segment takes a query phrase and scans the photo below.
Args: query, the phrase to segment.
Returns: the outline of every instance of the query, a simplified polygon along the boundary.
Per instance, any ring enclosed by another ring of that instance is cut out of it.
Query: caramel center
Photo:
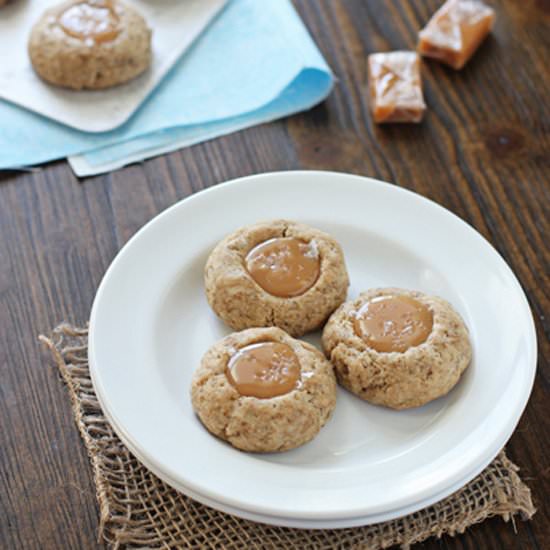
[[[380,352],[404,352],[411,347],[417,346],[426,341],[433,327],[433,316],[430,310],[425,305],[410,297],[401,295],[391,295],[374,298],[362,306],[357,313],[354,322],[356,333],[372,348]]]
[[[97,43],[110,41],[116,38],[120,32],[119,17],[115,12],[114,7],[109,0],[85,0],[83,2],[73,5],[59,15],[58,20],[59,24],[65,33],[73,37],[80,39],[90,39]]]
[[[246,258],[246,268],[254,280],[268,293],[278,297],[294,297],[302,294],[314,285],[320,273],[320,262],[318,252],[313,241],[309,243],[293,237],[284,237],[271,239],[259,244],[250,251]]]
[[[230,382],[241,395],[262,398],[269,398],[285,394],[295,388],[300,376],[300,365],[297,357],[290,346],[277,342],[263,342],[244,347],[232,356],[227,365],[226,374]]]

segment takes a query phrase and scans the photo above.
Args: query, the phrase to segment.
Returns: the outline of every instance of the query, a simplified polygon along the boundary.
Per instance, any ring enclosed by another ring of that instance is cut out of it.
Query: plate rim
[[[497,455],[499,451],[487,462],[479,465],[465,477],[466,481],[458,481],[441,492],[405,507],[369,515],[328,520],[324,518],[319,519],[309,518],[295,518],[283,516],[275,516],[236,507],[211,499],[192,490],[173,479],[142,455],[137,447],[125,436],[115,420],[104,406],[102,399],[98,394],[98,400],[103,411],[118,436],[140,462],[155,475],[176,490],[202,504],[213,508],[224,513],[230,514],[240,518],[270,525],[293,528],[322,530],[327,529],[343,529],[371,525],[381,522],[398,519],[404,516],[433,505],[461,488],[483,471]]]

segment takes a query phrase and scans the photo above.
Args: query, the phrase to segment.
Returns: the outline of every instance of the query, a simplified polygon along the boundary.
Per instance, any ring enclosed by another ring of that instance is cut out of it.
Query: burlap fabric
[[[40,337],[50,350],[68,388],[76,421],[91,460],[100,512],[99,538],[113,548],[135,547],[168,548],[212,548],[235,549],[249,548],[314,549],[345,548],[379,549],[399,545],[404,548],[433,536],[454,535],[492,516],[500,516],[506,521],[518,514],[524,519],[529,519],[535,511],[528,488],[517,475],[518,468],[502,452],[480,475],[459,491],[435,505],[399,519],[365,527],[334,530],[305,530],[268,526],[230,516],[203,505],[173,490],[138,462],[117,437],[101,410],[90,379],[87,357],[87,330],[62,324],[48,337]]]

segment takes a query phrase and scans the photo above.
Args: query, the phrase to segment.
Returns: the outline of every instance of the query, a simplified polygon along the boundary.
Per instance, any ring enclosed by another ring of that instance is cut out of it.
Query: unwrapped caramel
[[[494,10],[479,0],[447,0],[432,17],[424,29],[420,31],[419,36],[418,51],[421,55],[437,59],[456,69],[461,69],[471,57],[490,31],[494,21]]]
[[[423,97],[419,58],[418,53],[411,51],[397,51],[393,52],[371,54],[368,58],[368,72],[370,96],[370,105],[375,123],[406,122],[413,122],[417,123],[421,121],[426,107]]]

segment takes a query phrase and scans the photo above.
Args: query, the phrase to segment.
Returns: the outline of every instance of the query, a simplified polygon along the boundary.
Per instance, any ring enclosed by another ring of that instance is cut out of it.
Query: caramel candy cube
[[[437,59],[449,65],[455,69],[461,69],[470,58],[491,30],[495,18],[494,10],[479,0],[447,0],[432,17],[424,29],[420,31],[419,36],[418,51],[421,55]]]
[[[370,105],[374,121],[378,123],[411,122],[417,123],[421,121],[426,107],[423,98],[420,70],[420,59],[417,53],[412,51],[397,51],[385,53],[376,53],[368,56],[368,71],[370,98]]]

